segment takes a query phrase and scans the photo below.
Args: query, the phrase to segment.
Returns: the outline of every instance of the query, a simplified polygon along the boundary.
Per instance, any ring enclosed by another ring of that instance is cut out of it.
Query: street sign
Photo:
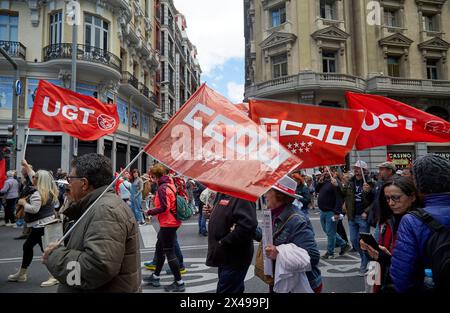
[[[23,95],[22,94],[22,90],[23,90],[22,88],[23,86],[21,81],[20,80],[16,80],[15,85],[15,92],[17,96]]]

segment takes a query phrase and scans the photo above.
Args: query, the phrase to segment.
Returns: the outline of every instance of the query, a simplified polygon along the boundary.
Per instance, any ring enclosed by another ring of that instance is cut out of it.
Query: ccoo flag
[[[251,201],[255,201],[280,179],[300,164],[301,160],[293,155],[224,97],[214,91],[203,84],[161,130],[145,148],[147,153],[173,170],[183,175],[198,180],[211,189],[220,192]]]

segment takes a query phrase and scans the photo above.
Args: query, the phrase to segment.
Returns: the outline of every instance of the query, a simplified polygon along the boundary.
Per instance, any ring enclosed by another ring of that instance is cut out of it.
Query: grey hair
[[[6,172],[6,176],[9,177],[14,177],[14,171],[12,170],[10,170]]]

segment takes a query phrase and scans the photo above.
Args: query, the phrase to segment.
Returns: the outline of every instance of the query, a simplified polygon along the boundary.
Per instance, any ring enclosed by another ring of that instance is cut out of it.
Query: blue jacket
[[[397,235],[396,245],[393,253],[390,272],[393,283],[397,292],[402,293],[419,290],[423,284],[424,273],[424,267],[428,262],[425,253],[426,245],[433,232],[428,228],[429,227],[416,217],[408,213],[402,218]],[[450,229],[450,193],[446,194],[438,194],[430,195],[425,198],[425,205],[424,210],[432,216],[437,221]]]
[[[289,217],[294,213],[299,214],[289,220],[281,231],[274,240],[274,245],[277,246],[283,244],[292,243],[306,250],[310,257],[311,266],[312,270],[306,273],[312,289],[319,287],[322,281],[321,278],[321,273],[318,267],[320,256],[318,248],[315,240],[314,233],[310,220],[295,206],[292,205],[288,207],[275,219],[273,233],[275,234]]]

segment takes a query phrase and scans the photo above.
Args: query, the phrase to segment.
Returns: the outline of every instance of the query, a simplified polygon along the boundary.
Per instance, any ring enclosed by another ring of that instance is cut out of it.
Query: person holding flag
[[[64,215],[79,223],[72,226],[70,236],[65,246],[61,246],[59,242],[50,243],[44,252],[43,261],[50,273],[60,282],[58,292],[76,293],[81,292],[118,292],[131,293],[140,291],[141,278],[138,227],[131,211],[123,201],[117,196],[112,188],[108,189],[100,199],[99,197],[111,183],[113,176],[111,162],[108,158],[102,155],[92,153],[77,157],[72,162],[72,168],[68,177],[70,193],[72,204],[64,211]],[[87,211],[91,204],[95,204],[91,210]],[[81,218],[84,212],[88,213]]]
[[[370,227],[367,221],[370,210],[372,209],[374,197],[371,186],[369,184],[369,179],[367,175],[368,171],[368,167],[366,162],[358,160],[353,167],[354,176],[349,179],[345,175],[340,190],[344,199],[349,224],[350,234],[350,238],[353,248],[360,254],[361,262],[359,273],[362,277],[366,273],[367,269],[368,259],[365,253],[360,249],[359,240],[359,232],[370,233]]]

